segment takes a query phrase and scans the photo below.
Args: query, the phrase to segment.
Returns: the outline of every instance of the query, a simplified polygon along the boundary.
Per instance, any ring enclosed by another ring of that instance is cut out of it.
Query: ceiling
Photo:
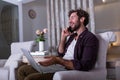
[[[104,1],[102,0],[93,0],[94,2],[94,4],[95,6],[105,4],[101,1]],[[23,1],[23,3],[25,3],[33,1],[37,1],[41,2],[41,0],[18,0],[19,1]],[[120,0],[104,0],[106,2],[104,3],[110,3],[120,1]],[[4,1],[0,0],[0,4],[1,3]],[[11,1],[12,1],[13,0],[11,0]],[[4,4],[4,3],[3,2],[3,4]],[[15,1],[16,1],[16,0],[15,0]]]

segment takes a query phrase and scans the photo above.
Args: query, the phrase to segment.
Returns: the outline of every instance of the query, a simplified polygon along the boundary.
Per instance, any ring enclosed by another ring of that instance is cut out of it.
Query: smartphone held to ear
[[[68,29],[68,31],[72,33],[74,31],[70,28],[72,27],[70,26],[66,29]]]

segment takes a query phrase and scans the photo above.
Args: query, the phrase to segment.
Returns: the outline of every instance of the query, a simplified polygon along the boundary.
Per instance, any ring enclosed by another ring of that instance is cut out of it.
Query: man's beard
[[[79,29],[81,24],[80,24],[79,20],[74,27],[73,29],[72,27],[72,30],[73,32],[78,30]]]

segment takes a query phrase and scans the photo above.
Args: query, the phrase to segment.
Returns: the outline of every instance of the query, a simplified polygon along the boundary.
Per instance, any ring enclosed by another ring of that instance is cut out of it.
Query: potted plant
[[[45,28],[41,31],[42,30],[38,29],[36,31],[37,38],[35,39],[37,43],[38,41],[39,44],[39,51],[44,51],[44,45],[45,39],[46,39],[44,34],[47,33],[47,28]]]

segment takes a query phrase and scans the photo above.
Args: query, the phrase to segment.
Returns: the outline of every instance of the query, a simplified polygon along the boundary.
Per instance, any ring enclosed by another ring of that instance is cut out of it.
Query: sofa
[[[84,71],[71,70],[67,71],[60,71],[55,73],[53,77],[53,80],[105,80],[107,79],[107,75],[106,62],[106,56],[108,47],[110,42],[112,42],[116,40],[116,36],[115,36],[114,32],[108,31],[110,32],[106,32],[97,34],[96,35],[99,40],[99,48],[98,57],[95,68],[88,72]]]
[[[24,42],[13,42],[11,45],[11,54],[7,60],[0,60],[0,77],[1,75],[0,80],[16,80],[15,69],[16,71],[16,69],[19,65],[21,61],[23,53],[22,54],[21,48],[27,49],[27,50],[31,51],[33,47],[35,44],[35,42],[33,41],[28,41]]]
[[[99,53],[95,68],[92,70],[88,72],[74,70],[64,71],[60,71],[55,73],[53,77],[53,80],[106,80],[107,75],[106,64],[106,55],[109,43],[109,42],[113,41],[111,42],[115,41],[115,34],[113,32],[109,31],[110,32],[106,32],[97,34],[96,35],[99,40]],[[27,49],[27,50],[31,51],[33,48],[35,44],[35,42],[33,41],[28,41],[26,42],[13,42],[11,45],[11,54],[9,58],[7,59],[9,60],[5,60],[2,69],[0,67],[0,75],[2,75],[1,73],[4,69],[5,76],[3,73],[3,79],[0,79],[1,80],[16,80],[16,77],[15,72],[16,68],[18,68],[22,58],[23,54],[21,50],[21,48]]]

